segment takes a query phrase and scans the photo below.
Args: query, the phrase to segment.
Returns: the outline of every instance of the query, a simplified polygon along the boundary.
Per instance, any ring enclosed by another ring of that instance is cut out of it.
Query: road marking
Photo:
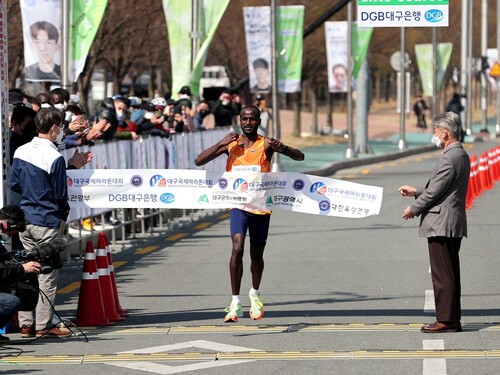
[[[225,214],[222,214],[217,217],[219,219],[223,219],[221,220],[229,218],[230,215],[227,213],[223,213]]]
[[[447,359],[441,358],[438,359],[435,358],[431,359],[423,359],[423,375],[447,375],[446,360]],[[444,351],[445,347],[444,346],[444,340],[423,340],[423,350],[439,350]]]
[[[69,294],[76,290],[80,288],[80,281],[76,282],[74,282],[70,284],[63,288],[57,290],[57,294]]]
[[[202,223],[201,223],[193,227],[193,228],[198,230],[199,229],[205,229],[213,224],[209,222],[204,222]]]
[[[154,251],[158,249],[160,247],[158,246],[147,246],[134,252],[134,254],[146,254]]]
[[[425,295],[424,310],[423,308],[424,313],[435,313],[435,309],[434,292],[433,290],[425,290]]]
[[[371,170],[369,169],[364,169],[359,172],[364,175],[370,174]]]
[[[178,233],[169,237],[165,238],[165,240],[170,241],[176,241],[185,237],[188,236],[188,233]]]
[[[224,344],[202,340],[196,340],[187,342],[153,347],[117,353],[118,355],[127,354],[145,354],[151,356],[150,360],[155,362],[166,354],[166,352],[193,348],[207,350],[215,353],[208,357],[202,353],[192,353],[190,360],[199,362],[194,364],[169,366],[164,364],[145,362],[130,362],[130,356],[126,363],[107,362],[106,364],[124,368],[139,370],[152,373],[163,374],[175,374],[190,371],[206,369],[252,362],[253,359],[219,361],[218,356],[220,352],[257,352],[260,350],[249,348]]]
[[[113,262],[113,269],[116,270],[116,269],[121,267],[127,263],[127,261],[115,261],[117,262]]]
[[[105,336],[109,335],[160,334],[231,334],[254,333],[262,333],[299,332],[305,333],[326,332],[361,332],[365,331],[380,332],[419,332],[424,323],[383,323],[381,324],[314,324],[270,325],[221,325],[181,326],[157,326],[135,327],[108,327],[88,328],[84,330],[86,335]],[[465,331],[486,332],[500,332],[500,323],[467,323],[462,325]]]

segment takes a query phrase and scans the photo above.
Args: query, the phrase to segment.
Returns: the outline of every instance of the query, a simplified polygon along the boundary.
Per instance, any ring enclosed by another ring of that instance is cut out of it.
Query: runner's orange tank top
[[[259,135],[254,143],[251,147],[246,149],[238,146],[236,141],[231,142],[228,147],[229,156],[226,165],[226,171],[232,171],[232,166],[247,165],[253,165],[260,166],[262,173],[271,172],[271,166],[269,161],[267,160],[264,146],[265,138]]]
[[[265,154],[265,148],[264,146],[265,138],[259,135],[254,143],[251,147],[246,149],[238,146],[238,141],[234,141],[229,144],[228,149],[229,154],[226,165],[226,171],[231,172],[233,166],[241,166],[245,165],[250,166],[260,166],[261,171],[262,173],[271,172],[271,165]],[[271,214],[271,211],[245,209],[245,211],[260,215]]]

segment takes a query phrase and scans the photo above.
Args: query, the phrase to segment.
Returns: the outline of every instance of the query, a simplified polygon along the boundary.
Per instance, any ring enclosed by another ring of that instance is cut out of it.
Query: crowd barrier
[[[466,198],[466,207],[468,211],[473,207],[475,200],[485,192],[493,188],[496,181],[500,181],[500,146],[496,146],[488,151],[483,152],[478,160],[476,155],[474,153],[470,158],[470,176]]]
[[[92,146],[80,146],[78,151],[92,151],[94,159],[82,169],[202,169],[218,171],[225,171],[225,157],[218,158],[202,167],[195,166],[194,159],[204,149],[213,145],[223,138],[231,130],[229,127],[200,132],[172,134],[169,138],[141,136],[135,141],[127,140],[115,140],[108,142],[98,141]],[[138,233],[144,234],[153,227],[165,228],[174,226],[178,223],[192,220],[197,214],[192,210],[151,209],[137,210],[120,210],[76,208],[70,210],[68,220],[68,233],[74,239],[69,242],[67,258],[69,262],[71,255],[83,256],[87,239],[94,237],[97,231],[107,231],[110,236],[112,245],[116,245],[117,240],[125,240],[129,234],[134,239]],[[61,152],[66,161],[72,156],[76,149],[72,148]],[[86,218],[89,227],[83,227],[82,222]],[[114,218],[113,222],[108,222],[110,217]]]

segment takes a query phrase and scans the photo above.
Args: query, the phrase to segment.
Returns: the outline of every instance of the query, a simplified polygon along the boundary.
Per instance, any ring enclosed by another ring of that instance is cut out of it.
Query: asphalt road
[[[277,211],[273,213],[265,259],[266,263],[261,293],[266,309],[263,319],[255,322],[248,317],[248,290],[250,286],[249,257],[245,254],[245,270],[241,292],[245,315],[237,324],[223,324],[224,309],[230,302],[228,264],[230,249],[227,214],[223,212],[173,233],[159,235],[140,248],[119,254],[113,260],[117,262],[116,274],[121,304],[131,315],[113,327],[84,330],[90,342],[84,342],[81,336],[62,340],[46,338],[27,345],[15,334],[9,336],[15,341],[1,349],[4,355],[0,371],[11,374],[41,373],[60,374],[105,373],[109,374],[172,373],[206,374],[433,374],[500,374],[500,259],[498,255],[500,238],[499,185],[479,197],[468,215],[469,237],[463,241],[461,253],[464,333],[427,335],[419,332],[420,326],[434,321],[426,240],[417,236],[418,219],[405,221],[400,217],[410,198],[401,198],[397,189],[402,184],[424,185],[438,156],[438,150],[397,160],[339,171],[334,177],[384,187],[384,198],[380,215],[362,219],[344,219]],[[75,314],[78,295],[78,290],[59,297],[58,310],[62,316],[71,317]],[[66,283],[79,278],[80,267],[67,266],[64,270]],[[468,146],[469,152],[478,154],[496,145],[493,141]]]

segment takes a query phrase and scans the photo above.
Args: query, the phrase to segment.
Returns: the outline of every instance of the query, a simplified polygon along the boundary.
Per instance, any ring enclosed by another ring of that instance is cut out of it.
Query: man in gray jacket
[[[462,328],[460,323],[461,315],[461,308],[460,301],[461,293],[459,253],[462,237],[467,236],[467,227],[465,207],[470,169],[470,160],[460,141],[461,124],[460,117],[452,112],[447,112],[438,116],[434,119],[434,132],[433,141],[437,147],[443,149],[435,167],[424,189],[418,189],[412,186],[401,186],[398,191],[404,196],[415,196],[415,201],[403,211],[403,219],[411,219],[417,216],[421,216],[419,231],[419,237],[427,237],[436,309],[436,322],[421,328],[422,332],[428,333],[451,332],[460,332]]]

